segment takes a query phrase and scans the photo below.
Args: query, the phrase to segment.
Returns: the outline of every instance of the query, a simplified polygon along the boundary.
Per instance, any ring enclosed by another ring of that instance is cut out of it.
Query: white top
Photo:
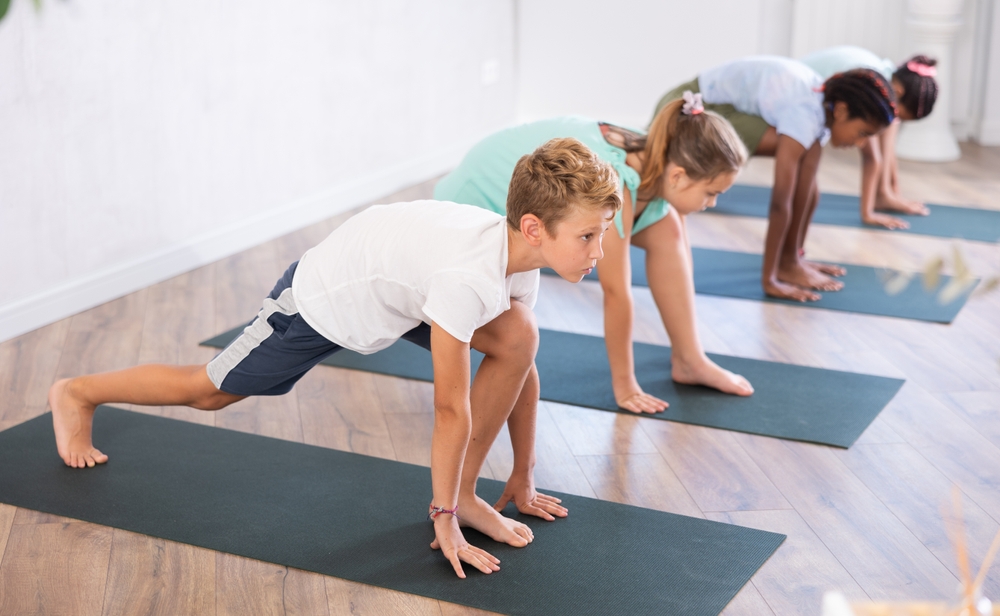
[[[373,206],[352,217],[301,258],[293,279],[292,292],[298,309],[308,325],[336,344],[367,355],[387,347],[422,322],[435,322],[454,337],[468,344],[474,332],[509,308],[512,297],[533,308],[537,297],[539,271],[533,270],[504,277],[508,263],[507,226],[505,218],[484,208],[429,200]]]
[[[808,149],[817,140],[824,146],[830,135],[823,106],[823,95],[820,89],[824,81],[815,71],[800,62],[780,56],[751,56],[714,67],[701,73],[698,80],[704,103],[731,104],[740,112],[761,117],[780,134],[789,136]]]
[[[875,70],[884,76],[887,80],[891,80],[892,76],[896,69],[895,63],[886,58],[881,58],[873,52],[860,47],[848,45],[843,45],[812,52],[799,60],[814,70],[825,80],[837,73],[860,68],[867,68]]]

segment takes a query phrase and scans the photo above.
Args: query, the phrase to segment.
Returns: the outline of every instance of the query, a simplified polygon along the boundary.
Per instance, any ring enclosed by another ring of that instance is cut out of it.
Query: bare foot
[[[876,200],[875,209],[878,211],[888,211],[906,214],[926,216],[930,213],[929,208],[924,204],[920,202],[906,199],[898,196],[879,196]]]
[[[459,498],[459,506],[460,526],[467,526],[473,528],[499,542],[506,543],[515,547],[524,547],[533,540],[533,533],[527,525],[501,515],[482,499],[474,495],[472,499]]]
[[[787,267],[779,266],[778,273],[778,277],[779,281],[795,285],[807,289],[813,289],[825,291],[838,291],[843,288],[843,283],[834,279],[823,273],[799,262]]]
[[[76,468],[93,467],[108,461],[108,456],[93,447],[91,435],[94,410],[72,398],[67,389],[68,379],[62,379],[53,384],[49,391],[48,401],[52,411],[54,431],[59,455],[67,466]]]
[[[701,385],[713,388],[729,394],[744,396],[750,396],[754,391],[750,383],[744,377],[722,368],[713,362],[704,354],[695,362],[684,362],[676,357],[672,357],[672,378],[675,382],[692,385]]]
[[[803,266],[813,269],[815,271],[825,275],[838,277],[846,275],[846,270],[844,267],[834,264],[830,264],[802,259]]]
[[[763,284],[764,291],[767,296],[803,302],[810,301],[818,301],[821,297],[819,294],[793,285],[787,284],[777,281]]]
[[[880,226],[893,230],[898,229],[909,229],[909,223],[899,218],[884,214],[876,213],[862,218],[862,222],[867,225]]]

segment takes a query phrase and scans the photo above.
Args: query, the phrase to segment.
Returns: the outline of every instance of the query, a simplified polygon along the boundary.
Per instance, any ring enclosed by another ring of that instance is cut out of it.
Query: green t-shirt
[[[514,167],[521,156],[532,153],[538,146],[554,138],[575,138],[595,152],[600,159],[612,165],[624,185],[631,192],[633,212],[640,178],[638,173],[626,164],[626,151],[607,143],[596,120],[576,116],[549,119],[525,124],[500,131],[482,140],[469,151],[458,167],[439,182],[435,188],[434,199],[474,205],[505,215],[508,188]],[[633,235],[664,218],[669,210],[669,205],[660,197],[648,203],[633,225]],[[625,237],[619,211],[614,222],[620,236]]]

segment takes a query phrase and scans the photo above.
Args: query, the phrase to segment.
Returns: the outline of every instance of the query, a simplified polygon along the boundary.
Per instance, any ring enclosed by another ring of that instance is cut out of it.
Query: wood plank
[[[787,501],[734,439],[732,433],[720,430],[671,422],[650,420],[641,422],[642,428],[702,511],[721,511],[783,509],[792,508]]]
[[[629,454],[624,455],[578,456],[578,460],[598,498],[605,500],[700,518],[705,517],[677,477],[659,454]]]
[[[1000,415],[996,412],[1000,407],[1000,391],[978,391],[974,392],[951,392],[935,394],[935,396],[994,445],[1000,449]]]
[[[996,512],[1000,512],[1000,449],[942,403],[914,384],[907,383],[882,415],[889,425],[946,477],[960,487],[965,494],[996,519],[1000,518]]]
[[[324,576],[291,568],[223,553],[215,553],[216,616],[255,614],[266,615],[301,614],[327,614],[327,599]]]
[[[104,609],[105,616],[132,615],[157,615],[169,616],[213,614],[215,610],[215,556],[214,551],[116,529],[113,533]]]
[[[330,615],[351,614],[361,614],[375,616],[393,616],[397,614],[404,614],[416,616],[441,616],[442,612],[437,600],[330,577],[325,580]]]
[[[954,542],[948,535],[947,525],[943,512],[952,510],[952,483],[911,446],[904,444],[854,446],[850,450],[837,452],[838,457],[868,486],[889,509],[958,579],[962,576],[957,564]],[[967,497],[963,497],[964,524],[968,542],[969,557],[977,570],[1000,526],[999,522]],[[1000,596],[1000,569],[994,569],[984,584],[985,595],[989,597]]]
[[[707,513],[709,519],[788,535],[787,539],[753,577],[753,585],[775,614],[818,614],[824,592],[834,590],[842,592],[851,600],[867,600],[868,596],[809,526],[795,511],[785,510],[781,511],[748,511]]]
[[[945,599],[951,596],[957,582],[948,570],[828,448],[750,435],[735,435],[738,441],[830,551],[873,600]]]
[[[15,425],[44,413],[48,409],[47,392],[54,380],[66,337],[69,330],[69,320],[62,320],[0,344],[0,389],[4,394],[0,399],[0,420]]]
[[[773,615],[774,613],[751,581],[747,583],[722,611],[720,616],[760,616]]]
[[[574,455],[583,456],[625,454],[656,454],[658,450],[640,426],[642,421],[656,421],[636,415],[586,409],[563,404],[550,403],[553,418]]]
[[[111,529],[83,522],[49,524],[22,524],[12,526],[0,570],[0,614],[72,614],[76,616],[99,616],[102,611],[111,545]]]
[[[0,563],[2,563],[4,553],[11,528],[13,523],[17,508],[12,506],[0,503]]]
[[[306,443],[394,460],[395,452],[382,409],[379,393],[371,374],[358,371],[337,369],[325,366],[318,366],[303,377],[295,387]]]

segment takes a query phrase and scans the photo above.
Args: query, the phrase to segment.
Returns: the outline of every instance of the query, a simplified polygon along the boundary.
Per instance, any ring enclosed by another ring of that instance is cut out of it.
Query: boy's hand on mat
[[[870,215],[862,218],[863,223],[868,225],[881,226],[891,230],[900,229],[905,229],[909,228],[909,223],[901,219],[885,214],[874,213]]]
[[[489,574],[500,569],[499,565],[500,561],[486,551],[471,545],[466,541],[459,527],[458,520],[452,515],[443,514],[438,516],[434,519],[435,539],[429,546],[436,550],[440,549],[452,565],[458,577],[463,579],[467,578],[460,562],[464,562],[473,566],[485,574]]]
[[[627,386],[615,387],[614,392],[618,406],[635,413],[647,413],[651,414],[664,411],[670,404],[656,397],[643,392],[639,385],[634,381]]]
[[[553,521],[556,516],[565,518],[568,514],[568,510],[560,504],[561,500],[557,498],[539,493],[535,490],[531,473],[526,474],[513,473],[506,484],[504,492],[494,506],[496,512],[501,512],[509,502],[513,502],[520,513],[539,517],[548,521]]]

